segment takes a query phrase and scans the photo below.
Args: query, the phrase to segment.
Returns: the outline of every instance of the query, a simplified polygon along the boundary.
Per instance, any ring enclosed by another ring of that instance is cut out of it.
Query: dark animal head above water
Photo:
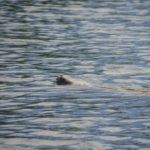
[[[59,85],[68,85],[73,83],[64,77],[62,76],[64,75],[61,75],[57,77],[56,80],[56,84]]]

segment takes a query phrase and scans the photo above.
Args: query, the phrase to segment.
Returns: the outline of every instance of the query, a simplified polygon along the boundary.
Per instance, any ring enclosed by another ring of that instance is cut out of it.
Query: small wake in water
[[[67,75],[62,76],[73,83],[73,85],[86,87],[99,89],[103,89],[109,91],[115,92],[119,92],[125,94],[131,95],[135,95],[150,96],[150,89],[145,87],[143,87],[139,85],[137,85],[133,83],[128,83],[124,82],[126,81],[125,79],[123,83],[123,80],[121,80],[122,82],[111,83],[107,83],[102,80],[101,78],[99,79],[98,80],[98,76],[94,75],[90,76],[85,76],[84,80],[82,76],[82,78],[77,77],[76,79],[76,77],[72,77],[68,75]]]
[[[121,85],[117,84],[115,85],[113,84],[103,83],[98,87],[108,89],[108,90],[112,90],[116,92],[119,92],[130,95],[139,95],[146,96],[150,96],[150,89],[135,85],[129,86],[131,85]]]

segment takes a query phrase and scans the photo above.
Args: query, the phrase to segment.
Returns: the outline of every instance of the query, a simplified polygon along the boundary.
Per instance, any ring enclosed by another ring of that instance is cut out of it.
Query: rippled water
[[[139,149],[146,150],[150,149],[150,47],[150,1],[146,0],[114,0],[109,1],[93,0],[50,0],[28,0],[24,1],[14,0],[0,0],[0,91],[0,150],[67,150],[118,150],[122,149],[135,150]],[[69,86],[57,86],[55,83],[56,76],[63,74],[73,78],[74,84]]]

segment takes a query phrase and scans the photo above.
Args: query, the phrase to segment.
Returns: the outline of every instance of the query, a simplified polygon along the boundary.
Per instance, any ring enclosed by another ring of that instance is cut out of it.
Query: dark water
[[[0,150],[7,150],[106,150],[121,150],[125,149],[132,150],[150,150],[150,44],[150,0],[111,0],[107,1],[97,0],[25,0],[0,0],[0,104]],[[55,85],[55,77],[61,74],[65,74],[71,76],[76,84],[69,86],[59,86]]]

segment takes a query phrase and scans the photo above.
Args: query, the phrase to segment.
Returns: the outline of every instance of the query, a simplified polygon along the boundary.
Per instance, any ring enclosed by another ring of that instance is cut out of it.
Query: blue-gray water
[[[127,150],[150,150],[150,45],[150,0],[111,0],[107,1],[95,0],[9,0],[0,0],[0,149],[3,150]],[[61,74],[65,74],[73,78],[76,84],[68,86],[59,86],[55,85],[55,77]]]

